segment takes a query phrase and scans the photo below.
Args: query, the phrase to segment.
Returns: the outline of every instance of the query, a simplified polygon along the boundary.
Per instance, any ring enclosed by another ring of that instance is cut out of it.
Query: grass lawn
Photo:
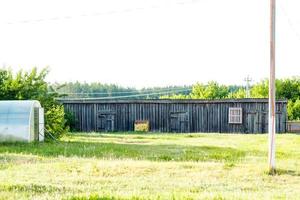
[[[23,144],[25,143],[0,143],[0,199],[252,199],[300,199],[300,135],[285,134],[277,136],[277,160],[278,174],[274,176],[267,175],[267,135],[209,134],[119,134],[76,134],[65,136],[61,142]]]

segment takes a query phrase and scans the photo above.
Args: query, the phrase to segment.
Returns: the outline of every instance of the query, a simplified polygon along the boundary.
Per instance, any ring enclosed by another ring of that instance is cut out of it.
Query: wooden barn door
[[[247,113],[247,127],[246,125],[247,131],[245,132],[250,133],[267,133],[268,131],[268,112],[255,112],[251,113]],[[276,131],[279,132],[284,132],[284,127],[282,127],[282,112],[277,112],[276,115]]]
[[[247,121],[246,129],[246,133],[256,133],[258,132],[259,122],[258,124],[259,120],[258,121],[259,116],[257,112],[249,112],[248,111],[247,116],[246,123]]]
[[[189,116],[187,112],[171,112],[170,115],[170,130],[171,132],[182,133],[189,132]]]
[[[268,131],[268,114],[267,112],[264,112],[260,113],[260,125],[259,123],[260,127],[260,133],[267,133]]]
[[[247,114],[247,126],[246,124],[247,131],[245,132],[250,133],[266,133],[268,130],[268,113],[266,112],[250,112],[248,113]]]
[[[111,132],[115,131],[115,114],[109,113],[103,113],[99,112],[98,114],[97,123],[97,131],[100,132]]]

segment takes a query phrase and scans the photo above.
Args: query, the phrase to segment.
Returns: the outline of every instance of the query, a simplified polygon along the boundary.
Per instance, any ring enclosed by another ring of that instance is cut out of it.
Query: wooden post
[[[275,98],[275,46],[275,31],[276,9],[276,0],[270,0],[270,22],[270,68],[269,89],[269,170],[270,174],[274,174],[276,169],[275,166],[275,145],[276,125],[276,121],[275,116],[276,118],[275,105],[276,107]]]

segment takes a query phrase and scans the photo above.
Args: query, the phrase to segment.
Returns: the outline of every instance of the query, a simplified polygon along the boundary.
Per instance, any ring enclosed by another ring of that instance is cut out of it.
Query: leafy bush
[[[65,114],[66,124],[72,132],[77,131],[76,126],[77,121],[76,120],[74,114],[68,111],[65,111]]]
[[[67,125],[66,127],[66,122],[64,109],[62,105],[53,105],[52,107],[48,109],[48,110],[45,114],[45,118],[47,122],[46,124],[46,128],[55,138],[59,138],[69,131],[69,129]]]

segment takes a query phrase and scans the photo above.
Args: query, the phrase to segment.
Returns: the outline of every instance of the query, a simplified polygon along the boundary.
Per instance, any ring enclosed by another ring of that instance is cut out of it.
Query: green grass
[[[81,134],[66,135],[61,142],[45,143],[0,143],[0,199],[138,199],[300,199],[300,135],[285,134],[277,136],[277,174],[273,176],[268,175],[267,167],[267,135],[211,134],[131,134],[127,133],[109,134]]]

